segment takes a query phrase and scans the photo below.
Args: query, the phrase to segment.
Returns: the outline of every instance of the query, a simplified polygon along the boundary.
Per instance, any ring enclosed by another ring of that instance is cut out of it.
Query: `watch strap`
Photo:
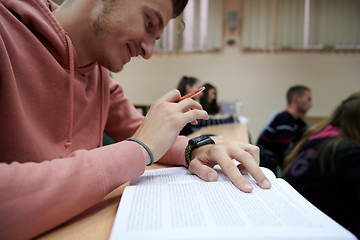
[[[188,144],[185,150],[185,158],[187,163],[190,164],[191,160],[192,160],[191,157],[192,150],[193,150],[199,147],[209,144],[215,144],[215,143],[210,137],[206,136],[199,136],[192,139],[190,139]]]

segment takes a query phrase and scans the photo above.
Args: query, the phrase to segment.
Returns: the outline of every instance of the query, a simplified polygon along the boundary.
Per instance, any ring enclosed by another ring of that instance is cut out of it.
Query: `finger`
[[[193,125],[197,125],[198,123],[198,121],[196,120],[189,122]]]
[[[250,192],[254,189],[253,188],[250,183],[246,180],[237,167],[228,156],[222,155],[218,155],[217,157],[219,160],[219,164],[224,173],[229,177],[236,187],[245,192]]]
[[[206,111],[202,110],[193,109],[195,110],[191,110],[183,114],[186,121],[187,122],[192,122],[196,120],[197,119],[209,119],[209,117]]]
[[[201,110],[203,109],[201,104],[194,100],[190,98],[188,98],[183,100],[176,104],[178,105],[178,106],[182,108],[184,112],[188,111],[192,109],[196,109]]]
[[[250,154],[251,154],[251,155],[256,162],[258,166],[260,162],[260,151],[259,147],[256,146],[251,144],[238,143],[238,144],[240,147],[242,149]]]
[[[178,98],[182,96],[181,95],[179,91],[180,90],[174,89],[171,90],[164,95],[164,96],[159,99],[160,101],[164,101],[173,102],[178,99]]]
[[[239,148],[236,149],[229,149],[228,153],[231,158],[235,159],[240,162],[242,166],[240,166],[236,169],[240,169],[240,171],[244,172],[246,171],[251,174],[251,175],[257,182],[261,188],[267,189],[271,187],[271,184],[259,167],[257,162],[249,152]],[[246,170],[243,169],[245,168]]]
[[[193,159],[190,163],[188,168],[191,173],[195,174],[204,180],[209,181],[217,181],[218,177],[218,175],[216,171],[212,168],[208,166],[203,164],[203,163],[196,159]]]
[[[244,165],[242,164],[238,164],[237,167],[243,175],[247,174],[248,172]]]

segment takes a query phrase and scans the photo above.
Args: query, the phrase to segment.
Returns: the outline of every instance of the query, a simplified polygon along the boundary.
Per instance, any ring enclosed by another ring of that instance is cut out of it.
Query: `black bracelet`
[[[147,146],[147,145],[140,141],[140,140],[133,138],[128,138],[125,140],[132,141],[133,141],[139,144],[143,147],[145,148],[149,155],[151,160],[151,162],[145,166],[152,166],[150,165],[154,164],[154,159],[153,155],[151,151]]]

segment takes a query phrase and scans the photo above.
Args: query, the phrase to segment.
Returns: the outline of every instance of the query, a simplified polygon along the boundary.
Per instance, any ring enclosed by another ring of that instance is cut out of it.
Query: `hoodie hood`
[[[55,59],[64,67],[69,68],[69,51],[68,42],[66,38],[66,33],[59,23],[57,21],[52,13],[56,9],[58,8],[58,5],[49,0],[31,0],[23,1],[3,0],[4,6],[9,10],[31,31],[35,33],[39,39]],[[75,49],[72,50],[76,57]],[[74,64],[78,63],[76,61]]]
[[[50,0],[22,0],[18,1],[8,0],[2,0],[3,5],[30,31],[42,44],[47,50],[46,54],[50,54],[67,73],[67,88],[68,94],[67,99],[62,99],[67,106],[67,121],[62,123],[66,125],[66,138],[64,141],[64,148],[70,148],[72,141],[74,122],[74,112],[75,78],[83,76],[91,72],[96,68],[99,70],[95,72],[100,80],[98,84],[101,88],[101,103],[98,109],[98,115],[100,113],[98,145],[102,145],[103,120],[104,108],[104,88],[102,67],[96,63],[91,64],[85,67],[80,68],[75,48],[73,46],[71,39],[56,19],[52,13],[58,6]]]

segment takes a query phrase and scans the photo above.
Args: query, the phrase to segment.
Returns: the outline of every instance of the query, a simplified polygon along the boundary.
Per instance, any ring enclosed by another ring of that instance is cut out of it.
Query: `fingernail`
[[[269,180],[265,179],[263,182],[263,186],[266,188],[270,188],[271,186],[271,184]]]
[[[214,172],[210,172],[208,175],[208,180],[211,181],[216,181],[216,174]]]
[[[252,186],[250,184],[246,183],[242,186],[246,189],[250,189],[248,190],[252,189]]]

